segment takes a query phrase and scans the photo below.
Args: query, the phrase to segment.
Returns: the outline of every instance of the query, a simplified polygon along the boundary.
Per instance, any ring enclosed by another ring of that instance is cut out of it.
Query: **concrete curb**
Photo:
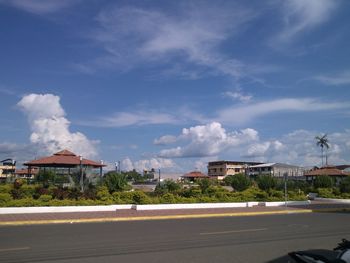
[[[116,205],[94,206],[64,206],[30,207],[6,207],[0,208],[0,214],[21,214],[42,213],[56,213],[79,212],[103,212],[114,211],[122,209],[132,209],[134,205],[130,204],[126,205]]]
[[[73,219],[51,220],[39,220],[17,221],[8,221],[0,222],[0,226],[14,226],[33,225],[56,224],[63,224],[86,223],[93,223],[112,222],[135,221],[155,220],[188,219],[202,218],[223,217],[236,217],[249,216],[272,215],[297,214],[304,213],[311,213],[315,211],[308,209],[301,209],[299,210],[289,210],[275,211],[253,212],[247,212],[225,213],[199,214],[181,215],[150,216],[128,217],[114,217],[104,218],[82,219]]]
[[[272,207],[285,206],[285,202],[240,202],[236,203],[202,203],[180,204],[166,204],[144,205],[134,205],[130,204],[124,205],[117,205],[95,206],[61,206],[39,207],[4,207],[0,208],[0,214],[20,214],[43,213],[56,213],[79,212],[104,212],[120,210],[126,209],[145,210],[163,210],[186,209],[203,209],[226,208],[236,208],[251,207],[259,205],[260,206]],[[287,201],[287,205],[301,206],[310,204],[310,201]]]
[[[341,203],[350,204],[350,199],[342,199],[326,198],[321,198],[317,197],[313,199],[316,201],[325,201],[337,203]]]

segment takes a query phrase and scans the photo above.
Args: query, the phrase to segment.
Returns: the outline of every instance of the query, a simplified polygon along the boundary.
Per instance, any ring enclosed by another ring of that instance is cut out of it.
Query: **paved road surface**
[[[44,225],[5,227],[0,227],[0,262],[91,262],[160,262],[164,263],[179,262],[266,262],[282,256],[290,251],[317,248],[323,248],[328,249],[334,247],[341,238],[350,238],[350,214],[344,213],[312,213],[306,214],[264,216],[168,220],[103,223]]]

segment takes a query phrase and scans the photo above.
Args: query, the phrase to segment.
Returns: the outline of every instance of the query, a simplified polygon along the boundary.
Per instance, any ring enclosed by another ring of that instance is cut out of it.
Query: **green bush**
[[[332,198],[336,197],[334,196],[332,188],[319,188],[318,187],[317,192],[320,197],[327,198]]]
[[[251,185],[252,184],[250,179],[246,176],[243,174],[235,174],[237,175],[229,176],[231,178],[227,181],[229,181],[232,188],[236,191],[240,191],[240,192],[245,190],[249,188]]]
[[[48,188],[50,184],[52,184],[54,182],[55,178],[56,175],[54,171],[48,170],[40,170],[38,174],[36,175],[35,180],[43,185],[44,188]]]
[[[121,192],[120,194],[120,198],[122,201],[122,203],[127,204],[132,204],[134,202],[133,197],[133,192]]]
[[[41,195],[38,199],[38,201],[42,203],[46,203],[50,201],[51,199],[52,201],[52,196],[50,195]]]
[[[6,193],[0,193],[0,206],[5,206],[12,200],[12,196],[10,194]]]
[[[32,198],[25,198],[23,199],[19,199],[10,201],[7,206],[12,207],[23,207],[34,206],[38,206],[42,205],[41,203],[36,200],[35,200]]]
[[[320,175],[322,176],[317,176],[315,180],[314,181],[314,186],[316,189],[319,188],[331,188],[333,185],[333,180],[330,176],[324,175]]]
[[[341,181],[341,182],[339,186],[341,193],[350,193],[350,176],[349,176],[345,178]]]
[[[105,201],[112,201],[112,197],[110,193],[108,188],[106,186],[102,186],[97,189],[96,197],[98,200]]]
[[[191,187],[191,188],[183,190],[181,194],[181,196],[189,198],[193,197],[196,198],[200,197],[202,194],[201,190],[197,188],[193,187]]]
[[[3,184],[5,185],[0,185],[0,193],[4,193],[9,194],[12,192],[10,192],[12,188],[10,184]]]
[[[24,198],[33,198],[34,194],[35,196],[36,189],[36,185],[33,185],[23,184],[21,188],[23,195]]]
[[[159,199],[161,203],[171,204],[176,203],[177,203],[177,201],[175,197],[172,193],[168,193],[164,194],[164,195],[159,198],[161,199]]]
[[[120,174],[116,172],[110,172],[105,175],[103,180],[105,185],[107,186],[109,192],[112,193],[118,191],[126,190],[124,189],[128,186],[127,175],[123,174]]]
[[[277,184],[277,179],[275,177],[267,175],[258,176],[258,177],[256,181],[259,188],[264,191],[268,191],[268,190],[276,188]]]
[[[196,181],[199,186],[201,191],[203,194],[206,193],[210,186],[212,185],[212,181],[208,178],[203,178],[201,179],[197,179]]]
[[[140,191],[137,191],[133,192],[133,203],[136,204],[149,204],[153,202],[150,199],[144,192]]]

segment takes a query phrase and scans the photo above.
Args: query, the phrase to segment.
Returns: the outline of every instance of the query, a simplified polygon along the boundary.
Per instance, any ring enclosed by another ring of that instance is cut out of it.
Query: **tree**
[[[158,184],[157,185],[155,190],[156,194],[161,195],[163,195],[167,193],[175,193],[181,189],[181,185],[176,182],[172,180],[165,180],[165,181]]]
[[[314,187],[317,188],[331,188],[333,185],[333,181],[331,177],[326,175],[319,175],[321,176],[317,176],[314,182]]]
[[[104,183],[107,187],[110,193],[116,192],[117,191],[121,191],[125,189],[128,184],[127,180],[127,176],[124,174],[120,174],[116,172],[109,172],[105,175],[104,179]]]
[[[36,181],[42,183],[44,188],[48,188],[50,184],[50,183],[54,182],[55,177],[56,175],[53,171],[49,170],[40,170],[36,177]]]
[[[349,176],[345,178],[341,181],[340,185],[340,189],[341,193],[350,193],[350,176]]]
[[[203,179],[198,179],[197,182],[203,194],[206,193],[209,188],[212,184],[211,180],[208,178],[201,178]]]
[[[237,175],[229,176],[230,178],[231,176],[230,180],[230,184],[234,190],[239,191],[243,191],[247,189],[251,186],[251,181],[248,177],[243,174],[235,174]]]
[[[256,179],[259,188],[264,191],[267,191],[273,189],[277,186],[277,179],[271,176],[267,175],[261,175],[263,176],[258,176],[257,181]]]
[[[317,136],[315,137],[316,141],[316,145],[320,147],[321,149],[321,153],[322,167],[324,163],[323,161],[324,153],[324,148],[329,149],[329,142],[327,136],[327,134],[322,135],[324,136]],[[326,166],[328,162],[327,157],[327,151],[326,154]]]

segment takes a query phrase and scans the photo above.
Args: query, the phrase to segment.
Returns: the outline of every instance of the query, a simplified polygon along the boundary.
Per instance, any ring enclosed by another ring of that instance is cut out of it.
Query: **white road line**
[[[31,248],[29,247],[14,247],[12,248],[0,248],[0,252],[6,252],[13,251],[24,250],[28,250]]]
[[[266,228],[260,228],[258,229],[252,229],[236,230],[223,231],[217,232],[208,232],[200,233],[200,235],[212,235],[223,234],[238,233],[251,232],[264,231],[268,229]]]

